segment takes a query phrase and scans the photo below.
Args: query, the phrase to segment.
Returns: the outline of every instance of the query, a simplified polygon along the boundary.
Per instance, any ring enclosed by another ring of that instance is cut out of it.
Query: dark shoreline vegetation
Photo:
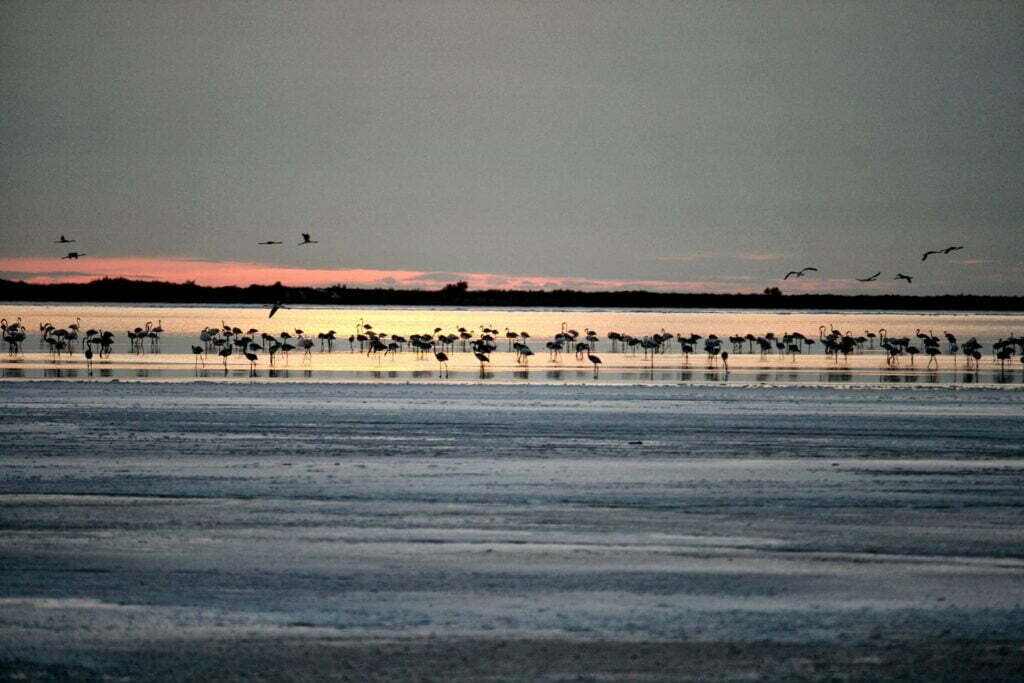
[[[846,310],[970,311],[1024,312],[1024,296],[948,295],[932,296],[888,295],[785,294],[774,287],[759,294],[671,293],[640,291],[513,290],[470,290],[464,282],[449,284],[438,290],[374,288],[368,289],[336,285],[322,288],[263,285],[212,287],[198,285],[193,282],[177,283],[109,278],[102,278],[87,283],[65,284],[37,284],[0,279],[0,302],[96,302],[100,303],[255,304],[268,305],[275,302],[311,305],[506,307],[672,308],[805,310],[810,309]]]

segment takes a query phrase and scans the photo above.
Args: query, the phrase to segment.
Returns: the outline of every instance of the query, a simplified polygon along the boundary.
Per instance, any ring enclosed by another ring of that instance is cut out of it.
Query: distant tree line
[[[800,294],[784,294],[775,286],[759,294],[674,293],[641,291],[509,290],[496,289],[471,290],[465,281],[448,284],[439,290],[376,288],[352,288],[341,284],[328,287],[288,287],[281,284],[214,287],[201,286],[193,282],[177,283],[105,278],[77,284],[37,284],[0,279],[0,302],[20,302],[188,303],[193,304],[270,304],[278,301],[287,304],[502,307],[573,307],[745,309],[784,309],[977,311],[1024,312],[1024,296],[945,295],[937,296]]]

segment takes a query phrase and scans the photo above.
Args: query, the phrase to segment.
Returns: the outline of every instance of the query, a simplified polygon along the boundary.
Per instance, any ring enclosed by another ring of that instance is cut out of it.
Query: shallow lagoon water
[[[514,309],[289,307],[268,318],[268,308],[161,305],[148,306],[45,304],[4,304],[0,316],[12,321],[20,318],[31,333],[20,356],[0,355],[0,379],[107,379],[157,381],[213,380],[242,381],[389,382],[595,383],[606,384],[753,383],[772,385],[819,384],[1024,385],[1024,366],[1015,359],[1005,369],[990,355],[992,342],[1024,331],[1023,314],[971,313],[705,311],[597,309]],[[798,355],[771,353],[763,357],[746,343],[735,349],[726,339],[731,335],[800,333],[816,341],[822,331],[833,329],[859,336],[870,334],[913,338],[920,331],[941,337],[943,353],[931,367],[926,356],[901,358],[898,366],[888,365],[874,338],[846,359],[826,358],[819,342]],[[364,330],[364,324],[387,336],[454,332],[462,327],[478,335],[483,328],[498,329],[498,349],[483,369],[473,355],[456,346],[444,377],[435,359],[406,349],[396,354],[370,356],[348,337]],[[190,351],[202,328],[225,325],[272,334],[304,335],[317,341],[311,354],[294,351],[271,364],[263,352],[254,368],[237,352],[224,362],[212,352],[197,359]],[[91,371],[80,352],[55,360],[45,349],[37,332],[41,322],[65,328],[75,322],[83,329],[113,330],[116,340],[112,356],[94,361]],[[710,361],[701,349],[685,358],[676,342],[665,343],[665,352],[652,357],[614,347],[607,337],[610,330],[639,337],[656,333],[716,335],[726,340],[722,348],[730,353],[727,369],[720,360]],[[564,329],[594,330],[600,339],[594,352],[602,361],[597,374],[587,358],[567,352],[553,359],[545,350],[544,343]],[[943,333],[950,331],[962,342],[975,336],[987,351],[977,370],[965,368],[964,358],[949,356]],[[141,353],[130,352],[126,331],[149,324],[162,327],[158,348],[147,344]],[[530,333],[529,343],[535,354],[528,364],[518,362],[502,335],[506,331]],[[338,338],[329,352],[315,337],[332,329]]]
[[[272,331],[354,330],[359,321],[402,335],[471,323],[530,331],[536,354],[528,371],[500,350],[483,376],[471,354],[454,353],[450,378],[437,378],[437,362],[406,352],[380,360],[347,349],[293,356],[272,370],[261,360],[254,376],[239,357],[197,368],[189,350],[202,326],[226,324],[267,329],[266,311],[255,308],[4,306],[0,317],[21,316],[33,333],[42,321],[112,329],[119,335],[113,356],[88,373],[80,353],[54,362],[31,335],[22,356],[2,359],[0,390],[0,671],[24,678],[65,670],[66,678],[217,679],[229,670],[252,680],[358,679],[549,680],[695,680],[717,670],[719,679],[969,679],[983,669],[990,679],[1012,679],[1024,661],[1024,549],[1020,492],[1024,486],[1024,382],[1019,364],[1003,375],[991,358],[991,342],[1024,329],[1024,316],[715,312],[287,309],[274,317]],[[795,357],[734,353],[727,373],[698,353],[685,361],[675,344],[653,360],[610,350],[606,332],[729,334],[800,331],[813,339],[820,324],[850,329],[889,327],[889,335],[912,336],[917,328],[977,337],[987,349],[978,372],[965,373],[945,355],[934,372],[922,362],[889,369],[876,347],[836,364],[818,351]],[[554,363],[539,349],[562,324],[600,331],[601,374],[568,353]],[[165,328],[159,353],[128,354],[124,331],[151,321]]]

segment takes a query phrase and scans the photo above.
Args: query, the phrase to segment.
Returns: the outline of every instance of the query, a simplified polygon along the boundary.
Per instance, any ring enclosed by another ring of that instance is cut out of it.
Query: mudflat
[[[443,385],[17,382],[0,386],[3,475],[0,487],[0,670],[5,678],[511,680],[863,679],[1010,680],[1024,665],[1024,515],[1019,492],[1024,489],[1024,392],[1015,389],[780,387]]]

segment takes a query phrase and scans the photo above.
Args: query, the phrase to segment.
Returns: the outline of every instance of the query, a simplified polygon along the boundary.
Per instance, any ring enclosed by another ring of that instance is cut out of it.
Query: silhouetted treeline
[[[375,289],[350,288],[341,284],[325,288],[252,285],[247,287],[206,287],[191,283],[175,283],[104,278],[81,284],[30,284],[22,281],[0,280],[0,301],[227,304],[270,304],[276,302],[290,304],[500,307],[577,307],[743,309],[781,309],[975,311],[1024,312],[1024,297],[963,295],[923,296],[885,295],[783,294],[777,291],[758,294],[668,293],[641,291],[617,291],[597,292],[566,290],[539,291],[521,290],[472,290],[460,283],[448,285],[439,290]]]

